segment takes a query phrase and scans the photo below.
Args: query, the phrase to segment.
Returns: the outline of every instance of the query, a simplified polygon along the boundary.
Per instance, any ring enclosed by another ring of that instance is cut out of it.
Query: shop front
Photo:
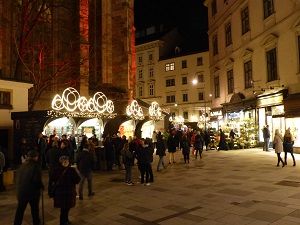
[[[257,105],[259,124],[258,128],[259,134],[259,142],[263,142],[264,141],[263,136],[263,131],[262,133],[263,128],[267,125],[269,125],[270,135],[270,140],[272,141],[274,137],[275,130],[278,129],[283,134],[284,134],[286,127],[285,112],[285,108],[283,102],[286,99],[288,92],[287,88],[279,91],[258,96],[257,101]]]
[[[230,137],[230,132],[234,131],[234,139],[236,139],[237,144],[241,147],[255,147],[257,144],[257,127],[256,104],[256,98],[250,98],[246,99],[244,95],[240,93],[235,93],[232,97],[229,103],[223,103],[224,119],[222,128],[226,136]]]
[[[300,93],[295,93],[297,94],[291,94],[284,100],[285,118],[286,125],[286,129],[290,128],[291,131],[294,137],[294,151],[298,153],[300,153],[300,99]]]
[[[211,109],[210,114],[210,127],[208,127],[215,130],[219,130],[222,127],[223,123],[223,109],[221,108],[213,108],[215,109]]]

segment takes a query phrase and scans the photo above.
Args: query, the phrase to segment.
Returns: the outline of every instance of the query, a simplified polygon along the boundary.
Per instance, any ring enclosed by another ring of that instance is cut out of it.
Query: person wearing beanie
[[[41,221],[39,215],[39,207],[40,193],[44,188],[44,184],[43,186],[42,179],[41,168],[38,161],[38,155],[39,157],[38,151],[32,150],[27,153],[28,160],[26,163],[22,164],[20,168],[18,169],[16,178],[17,196],[18,204],[15,215],[14,225],[21,225],[23,220],[24,212],[26,208],[28,203],[30,204],[33,223],[33,225],[39,225]]]

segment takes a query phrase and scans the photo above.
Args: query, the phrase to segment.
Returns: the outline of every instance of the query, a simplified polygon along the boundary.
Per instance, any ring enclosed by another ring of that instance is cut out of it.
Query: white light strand
[[[75,88],[69,87],[64,90],[62,96],[58,95],[58,94],[53,98],[52,103],[52,109],[59,111],[63,109],[65,109],[69,112],[73,112],[77,109],[81,112],[97,113],[101,114],[105,113],[106,110],[109,114],[113,113],[114,109],[114,105],[112,101],[111,100],[107,100],[107,98],[102,92],[98,92],[94,94],[93,98],[90,98],[89,100],[85,97],[81,97],[77,90]]]
[[[161,108],[160,108],[158,103],[154,101],[155,102],[152,102],[150,107],[149,108],[149,117],[153,120],[162,120],[162,117]]]
[[[133,100],[130,105],[129,104],[126,108],[126,113],[130,118],[140,120],[144,119],[143,111],[142,108],[141,108],[136,100]]]

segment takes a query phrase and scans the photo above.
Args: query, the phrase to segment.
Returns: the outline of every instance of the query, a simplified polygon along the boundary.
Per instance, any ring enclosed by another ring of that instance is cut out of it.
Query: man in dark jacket
[[[149,180],[149,170],[150,164],[149,151],[150,153],[149,145],[147,145],[144,141],[144,139],[140,139],[140,144],[136,152],[136,156],[138,161],[138,167],[140,171],[141,175],[141,184],[144,184],[145,180],[145,173],[146,175],[146,184],[144,185],[148,186],[150,185]]]
[[[79,199],[82,200],[83,198],[83,188],[85,180],[86,178],[88,182],[88,192],[89,192],[88,196],[92,196],[95,194],[92,189],[92,177],[93,173],[92,173],[95,168],[94,167],[94,159],[93,155],[89,152],[88,147],[89,147],[87,143],[83,146],[83,151],[78,154],[76,162],[79,173],[79,174],[81,178],[79,185]]]
[[[38,162],[38,152],[34,150],[28,152],[28,162],[22,165],[17,172],[17,182],[16,180],[18,205],[16,211],[14,225],[21,225],[23,220],[23,215],[28,203],[30,204],[32,217],[33,221],[33,225],[40,225],[39,210],[39,206],[40,192],[44,187],[42,182],[41,173],[41,169]]]

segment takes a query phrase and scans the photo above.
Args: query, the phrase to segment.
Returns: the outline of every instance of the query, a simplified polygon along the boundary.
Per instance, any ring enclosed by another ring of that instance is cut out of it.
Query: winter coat
[[[283,139],[282,135],[278,134],[275,134],[273,142],[275,145],[275,153],[279,153],[283,152]]]
[[[136,153],[136,157],[138,161],[138,164],[150,164],[150,157],[149,152],[150,154],[150,149],[148,145],[140,145],[137,150]]]
[[[76,164],[78,169],[80,173],[81,174],[86,175],[95,170],[94,166],[95,164],[94,158],[92,154],[87,150],[89,149],[83,149],[83,151],[79,153],[76,160]]]
[[[184,155],[188,155],[190,154],[190,150],[191,144],[189,140],[187,139],[183,139],[180,144],[182,150],[182,154]]]
[[[168,148],[168,152],[176,152],[176,145],[177,147],[176,141],[173,135],[169,136],[167,143]]]
[[[57,186],[56,187],[53,199],[54,199],[54,207],[59,208],[70,208],[75,207],[76,203],[76,186],[80,181],[80,177],[76,170],[74,168],[70,167],[63,167],[61,164],[54,172],[52,178],[53,181],[57,181],[60,180]],[[63,175],[63,173],[66,168],[66,171]],[[62,176],[61,180],[60,177]]]
[[[31,160],[29,160],[29,161],[21,165],[21,166],[17,171],[16,181],[17,191],[17,196],[18,200],[30,200],[39,199],[40,195],[40,191],[44,188],[42,181],[42,175],[40,166],[38,162]]]
[[[198,134],[195,136],[194,143],[194,148],[197,150],[201,150],[203,146],[203,140],[200,134]]]
[[[49,171],[50,173],[54,171],[54,169],[60,166],[59,158],[62,156],[62,151],[61,149],[57,147],[54,147],[49,150],[48,151],[46,155],[46,163],[47,163],[49,167]]]
[[[114,159],[114,149],[113,145],[111,141],[107,139],[107,141],[106,139],[104,143],[105,153],[105,157],[107,161],[110,161]]]
[[[122,152],[122,163],[125,165],[129,166],[133,166],[134,164],[134,157],[135,157],[133,153],[128,149],[123,151]]]
[[[291,136],[284,136],[283,146],[284,148],[284,152],[293,152],[293,147],[294,141],[293,141]]]
[[[156,151],[156,155],[163,156],[167,155],[166,154],[165,150],[166,151],[164,140],[160,138],[160,139],[157,140],[156,149],[157,147]]]

